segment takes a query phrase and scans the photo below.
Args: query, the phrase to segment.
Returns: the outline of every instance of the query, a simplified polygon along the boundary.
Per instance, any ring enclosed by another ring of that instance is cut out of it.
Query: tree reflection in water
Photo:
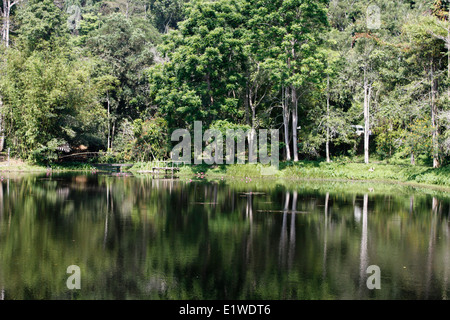
[[[449,292],[448,277],[450,265],[449,202],[446,193],[393,185],[377,185],[373,183],[311,182],[286,182],[253,179],[251,183],[240,181],[192,181],[157,179],[147,176],[116,176],[97,174],[54,174],[47,176],[25,174],[21,175],[8,174],[0,184],[0,298],[9,299],[303,299],[446,299]],[[66,267],[73,264],[80,266],[82,274],[82,290],[71,291],[66,288]],[[372,264],[380,266],[382,286],[380,291],[366,288],[367,267]]]

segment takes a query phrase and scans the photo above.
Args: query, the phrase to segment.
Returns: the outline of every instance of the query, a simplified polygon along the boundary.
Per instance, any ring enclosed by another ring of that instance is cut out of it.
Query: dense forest
[[[37,162],[56,161],[64,152],[100,151],[101,161],[145,161],[168,158],[172,147],[171,132],[181,127],[192,130],[194,121],[202,121],[204,128],[279,129],[282,160],[321,159],[329,162],[343,158],[394,161],[438,167],[446,165],[450,159],[450,29],[448,1],[438,0],[329,0],[17,0],[0,0],[1,12],[0,79],[0,123],[1,149],[9,148],[13,156]]]

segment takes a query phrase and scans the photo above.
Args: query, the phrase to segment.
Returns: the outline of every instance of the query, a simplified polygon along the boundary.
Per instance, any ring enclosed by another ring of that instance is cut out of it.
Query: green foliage
[[[92,118],[97,114],[101,114],[94,89],[89,83],[91,72],[90,65],[80,61],[73,56],[68,48],[60,47],[55,49],[47,48],[28,54],[24,51],[13,48],[8,53],[8,64],[6,70],[6,76],[1,78],[2,97],[5,105],[3,110],[6,123],[10,123],[8,140],[12,143],[11,147],[22,157],[37,160],[51,161],[56,159],[56,146],[66,143],[73,145],[86,142],[82,137],[95,132],[96,126],[101,118]]]
[[[178,23],[184,19],[184,5],[190,0],[149,0],[149,8],[153,17],[154,24],[160,32],[167,32],[171,29],[176,29]]]
[[[429,120],[421,119],[415,119],[409,124],[408,128],[404,134],[404,142],[405,148],[408,153],[416,155],[425,154],[431,154],[432,150],[431,132],[432,128]]]
[[[394,127],[391,123],[387,122],[383,126],[379,125],[374,131],[375,135],[375,139],[377,148],[376,148],[378,156],[382,159],[387,159],[391,158],[396,151],[398,147],[402,144],[401,137],[401,132],[397,130],[396,131]]]
[[[22,50],[32,51],[38,49],[56,45],[61,45],[61,42],[68,39],[68,31],[65,27],[64,13],[56,6],[52,0],[31,0],[18,11],[17,18],[20,25],[18,32],[19,46],[20,44]]]
[[[167,131],[167,124],[165,120],[159,117],[155,117],[147,120],[137,119],[132,122],[125,118],[121,123],[115,141],[114,151],[110,152],[100,153],[99,161],[104,163],[125,162],[143,162],[157,160],[162,160],[168,157],[170,150],[170,138]]]
[[[214,129],[219,130],[225,138],[227,130],[232,130],[234,131],[241,130],[244,132],[246,132],[252,128],[248,125],[242,125],[233,123],[227,120],[217,120],[213,122],[213,123],[210,127],[210,129]]]
[[[137,117],[141,111],[145,110],[148,106],[148,97],[146,92],[148,83],[144,71],[153,64],[155,57],[154,45],[159,41],[159,35],[152,25],[147,21],[141,18],[129,19],[122,14],[117,13],[103,18],[99,28],[90,32],[88,37],[85,42],[89,50],[92,54],[100,59],[98,68],[99,76],[113,77],[117,80],[113,86],[111,80],[109,86],[104,92],[109,92],[109,98],[114,106],[114,113],[118,118],[123,114],[127,114],[133,117]]]
[[[134,132],[136,139],[132,151],[134,158],[140,161],[147,161],[153,159],[158,160],[167,157],[169,150],[169,136],[167,130],[167,122],[161,118],[153,118],[153,119],[142,121],[137,119],[134,124]]]
[[[167,117],[170,127],[185,127],[192,124],[194,120],[203,120],[208,124],[217,119],[238,119],[241,114],[238,109],[239,91],[244,85],[244,69],[245,58],[244,51],[243,26],[245,18],[240,11],[240,1],[225,1],[212,2],[206,1],[193,1],[186,7],[186,19],[179,26],[179,30],[170,32],[164,39],[161,52],[169,60],[162,65],[158,65],[149,72],[151,85],[150,92],[153,100]]]
[[[204,127],[222,130],[253,127],[281,129],[280,152],[295,145],[301,158],[319,159],[324,157],[326,144],[334,158],[361,155],[362,139],[354,134],[352,126],[363,123],[364,88],[371,88],[370,109],[371,151],[381,160],[408,163],[412,157],[425,162],[437,155],[442,164],[448,163],[450,151],[448,47],[448,6],[442,1],[408,1],[378,0],[370,2],[380,8],[380,28],[371,28],[367,23],[367,1],[251,0],[210,0],[68,1],[56,4],[50,0],[29,0],[12,10],[11,47],[0,49],[0,96],[1,100],[0,129],[6,135],[6,144],[18,156],[36,161],[55,161],[59,154],[57,147],[66,143],[73,147],[84,145],[91,151],[105,151],[105,161],[145,161],[169,156],[170,150],[166,144],[168,132],[181,128],[192,129],[194,121],[203,121]],[[69,30],[67,9],[72,5],[82,8],[79,29]],[[427,127],[417,124],[418,119],[427,119]],[[292,140],[293,133],[297,133],[297,141]]]
[[[119,160],[115,153],[113,153],[109,151],[100,151],[97,157],[96,158],[96,162],[104,164],[107,164],[116,163],[120,161],[120,157]]]
[[[323,56],[316,49],[318,40],[317,35],[325,30],[327,23],[325,1],[305,1],[299,0],[289,1],[249,0],[251,8],[250,12],[252,17],[249,23],[252,29],[257,54],[264,58],[264,62],[274,79],[281,82],[280,85],[292,85],[297,88],[304,86],[309,83],[318,81],[320,68],[324,68],[322,64]]]

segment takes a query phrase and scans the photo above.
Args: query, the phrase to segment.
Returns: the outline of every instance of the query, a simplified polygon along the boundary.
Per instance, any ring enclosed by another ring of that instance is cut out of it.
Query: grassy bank
[[[190,165],[181,167],[178,176],[186,176],[205,175],[210,178],[233,177],[239,178],[248,177],[252,178],[263,177],[270,177],[288,179],[328,179],[361,180],[410,183],[450,187],[450,167],[446,167],[435,169],[423,166],[399,165],[376,163],[366,165],[362,163],[330,163],[315,161],[300,161],[296,163],[292,162],[284,162],[280,164],[279,170],[275,170],[261,164],[227,165],[216,166],[200,165]],[[140,172],[150,170],[153,164],[149,163],[138,163],[129,171],[136,172]]]
[[[48,166],[47,165],[30,163],[21,160],[15,159],[11,159],[10,162],[5,161],[0,163],[0,172],[45,172],[50,169],[53,171],[89,171],[95,169],[91,164],[85,163],[74,162],[70,162],[59,164],[52,164]]]
[[[397,164],[372,163],[367,165],[362,163],[336,162],[330,163],[318,161],[300,161],[298,162],[281,162],[278,170],[260,164],[226,165],[186,165],[181,167],[176,176],[183,177],[205,176],[214,179],[229,178],[254,178],[265,177],[290,180],[301,179],[320,179],[374,181],[387,182],[397,182],[446,187],[450,188],[450,166],[435,169],[424,166],[416,166]],[[46,172],[50,167],[52,171],[90,171],[96,169],[89,163],[76,163],[52,164],[51,166],[32,164],[17,160],[11,160],[9,164],[5,162],[0,163],[0,172]],[[136,173],[150,171],[156,164],[148,162],[145,163],[136,163],[129,171]]]

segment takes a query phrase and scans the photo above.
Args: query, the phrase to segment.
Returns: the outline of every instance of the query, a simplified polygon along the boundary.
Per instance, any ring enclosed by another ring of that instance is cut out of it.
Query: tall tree
[[[272,72],[274,80],[279,83],[283,113],[284,132],[287,158],[290,161],[289,116],[292,115],[292,136],[293,140],[292,151],[294,161],[298,161],[298,136],[299,100],[304,90],[319,80],[319,69],[323,68],[322,59],[317,50],[318,35],[327,26],[326,1],[311,1],[301,0],[287,1],[249,0],[252,6],[252,18],[250,22],[256,36],[260,42],[259,52],[266,66]]]
[[[99,59],[98,72],[99,83],[106,84],[103,80],[109,77],[115,80],[106,82],[111,83],[115,82],[114,86],[107,85],[108,90],[102,90],[105,96],[103,100],[108,113],[108,122],[110,126],[108,136],[107,149],[112,147],[114,133],[119,126],[117,122],[126,117],[135,119],[150,106],[148,92],[149,84],[146,69],[153,65],[156,55],[155,47],[159,40],[159,34],[147,20],[140,18],[127,18],[123,13],[113,13],[103,19],[99,28],[90,32],[86,44],[89,51]]]
[[[430,35],[430,31],[435,25],[435,21],[433,17],[427,16],[423,16],[418,19],[415,24],[410,23],[404,27],[410,36],[411,42],[411,50],[409,51],[410,59],[413,63],[412,67],[415,72],[410,75],[412,79],[416,78],[422,86],[418,87],[427,92],[425,103],[428,107],[432,131],[432,139],[431,143],[432,147],[431,155],[433,160],[433,168],[440,166],[440,152],[439,137],[440,133],[439,116],[440,112],[439,107],[439,89],[438,84],[445,71],[442,70],[442,53],[444,48],[444,44],[434,37]]]
[[[203,120],[208,126],[215,120],[227,118],[237,120],[242,117],[243,113],[239,108],[242,97],[241,88],[245,88],[246,63],[247,57],[245,47],[244,27],[245,20],[241,10],[242,1],[232,0],[225,0],[216,2],[204,1],[193,1],[186,8],[186,20],[179,25],[179,30],[174,30],[167,35],[161,48],[163,56],[167,58],[166,62],[155,67],[150,73],[151,93],[154,103],[159,105],[161,113],[167,116],[170,126],[184,127],[192,125],[194,120]]]

